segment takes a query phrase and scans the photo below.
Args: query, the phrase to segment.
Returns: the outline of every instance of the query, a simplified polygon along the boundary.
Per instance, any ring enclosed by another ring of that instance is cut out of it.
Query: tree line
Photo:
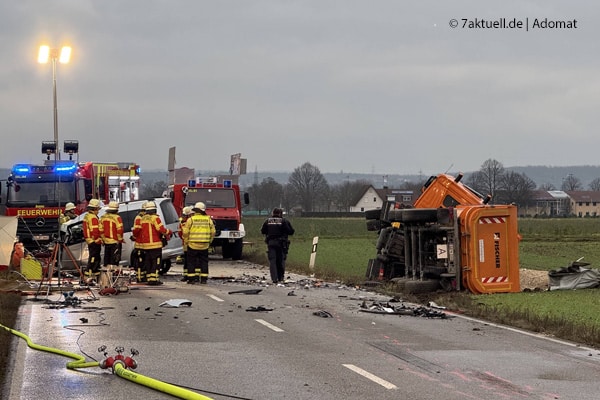
[[[288,182],[281,184],[271,177],[264,178],[261,182],[256,182],[246,188],[252,201],[247,209],[266,214],[275,207],[280,207],[289,212],[301,210],[308,212],[348,212],[369,186],[376,186],[368,179],[348,180],[331,186],[316,165],[306,162],[293,170],[289,177]],[[485,160],[479,170],[465,176],[463,182],[484,196],[492,195],[491,204],[509,204],[524,205],[533,203],[534,190],[552,191],[557,189],[554,185],[546,183],[539,186],[524,173],[519,173],[505,169],[502,163],[494,159]],[[146,186],[142,185],[142,196],[147,198],[152,197],[160,197],[167,187],[167,183],[160,181]],[[581,180],[570,173],[563,181],[560,190],[567,191],[575,191],[584,190]],[[406,181],[399,187],[393,189],[410,190],[418,194],[425,181],[417,182]],[[588,190],[600,192],[600,178],[596,178],[588,185]]]

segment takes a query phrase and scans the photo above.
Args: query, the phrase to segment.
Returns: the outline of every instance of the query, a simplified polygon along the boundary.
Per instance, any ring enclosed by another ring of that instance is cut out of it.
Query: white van
[[[160,274],[164,274],[168,271],[174,259],[183,254],[182,242],[177,233],[179,228],[179,218],[173,205],[169,198],[158,198],[151,200],[156,203],[157,209],[157,214],[165,226],[173,232],[173,234],[167,245],[161,249],[163,258]],[[61,231],[63,235],[65,243],[69,251],[63,251],[61,255],[62,266],[66,269],[76,269],[69,253],[70,252],[80,267],[87,265],[88,257],[88,249],[83,236],[83,221],[84,213],[75,219],[68,222],[61,227]],[[122,247],[122,252],[120,265],[127,266],[132,264],[132,253],[134,246],[134,242],[130,239],[135,217],[140,213],[142,204],[146,201],[131,201],[133,202],[120,203],[118,212],[123,221],[124,227],[124,236],[125,242]],[[102,216],[106,211],[107,207],[103,207],[99,210],[98,217]],[[103,253],[102,258],[101,265],[103,265]]]

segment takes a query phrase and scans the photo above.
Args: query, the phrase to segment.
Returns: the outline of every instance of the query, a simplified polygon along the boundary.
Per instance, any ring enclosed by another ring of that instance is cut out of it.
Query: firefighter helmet
[[[202,202],[196,202],[193,208],[194,212],[196,210],[203,211],[203,213],[206,209],[206,207],[204,203]]]
[[[118,211],[119,207],[119,203],[115,201],[111,201],[108,206],[108,210],[113,211]]]
[[[145,210],[148,211],[155,210],[157,209],[156,205],[154,201],[149,201],[146,203]]]
[[[97,199],[90,199],[87,207],[90,208],[96,209],[100,208],[100,201]]]
[[[72,210],[74,210],[76,208],[74,204],[75,203],[69,202],[65,205],[65,212]]]
[[[191,206],[185,206],[182,211],[183,215],[188,216],[193,213],[193,210]]]

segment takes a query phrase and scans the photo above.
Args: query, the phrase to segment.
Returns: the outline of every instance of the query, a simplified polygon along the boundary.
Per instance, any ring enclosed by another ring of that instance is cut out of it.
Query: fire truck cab
[[[241,194],[239,186],[231,180],[217,177],[198,177],[185,184],[176,184],[168,186],[167,195],[172,199],[179,216],[185,206],[193,206],[198,202],[203,202],[206,206],[206,213],[212,217],[216,230],[216,235],[211,245],[213,247],[221,247],[223,258],[230,258],[234,260],[242,259],[243,241],[245,234],[245,228],[241,220],[242,212],[242,200],[245,205],[249,203],[248,193]]]

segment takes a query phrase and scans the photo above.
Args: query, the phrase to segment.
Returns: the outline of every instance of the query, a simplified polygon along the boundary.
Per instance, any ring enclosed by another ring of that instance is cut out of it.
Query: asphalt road
[[[390,297],[333,284],[315,286],[310,278],[293,275],[285,286],[267,285],[268,270],[248,264],[211,260],[211,278],[208,285],[187,285],[179,281],[178,265],[164,278],[166,284],[158,288],[135,288],[116,296],[76,294],[83,302],[80,306],[54,307],[63,297],[57,292],[25,303],[16,329],[30,336],[34,343],[86,356],[88,360],[105,358],[97,349],[104,344],[110,356],[116,355],[115,347],[124,346],[126,357],[132,347],[138,350],[136,373],[197,392],[214,399],[440,399],[597,399],[600,386],[600,351],[459,317],[437,318],[364,312],[364,307],[387,302]],[[9,399],[71,398],[76,399],[165,399],[174,397],[129,381],[98,367],[73,370],[65,368],[69,358],[29,348],[22,339],[16,340]],[[191,301],[191,306],[165,307],[160,304],[173,298]],[[229,293],[248,289],[261,289],[258,294]]]

